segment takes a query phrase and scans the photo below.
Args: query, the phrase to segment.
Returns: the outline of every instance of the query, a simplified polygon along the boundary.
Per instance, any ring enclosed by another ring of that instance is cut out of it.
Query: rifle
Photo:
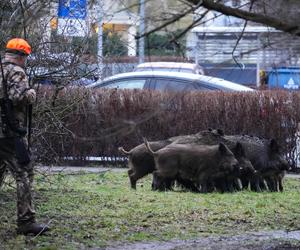
[[[26,128],[19,127],[19,125],[16,120],[15,117],[14,109],[12,101],[9,98],[7,90],[7,79],[5,78],[2,61],[1,56],[0,57],[0,62],[2,78],[2,85],[4,93],[4,97],[0,99],[2,130],[3,134],[8,135],[14,134],[13,135],[15,148],[16,152],[16,156],[18,163],[22,165],[26,165],[30,162],[30,158],[29,151],[26,147],[23,138],[27,133]]]
[[[30,151],[30,146],[31,136],[32,120],[33,106],[32,104],[28,104],[26,107],[26,117],[27,131],[27,135],[28,147],[28,151]]]

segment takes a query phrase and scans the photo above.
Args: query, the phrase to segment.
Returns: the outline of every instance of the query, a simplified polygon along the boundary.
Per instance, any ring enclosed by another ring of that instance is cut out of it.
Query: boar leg
[[[136,189],[136,185],[137,181],[145,176],[150,173],[152,172],[146,172],[142,171],[142,172],[135,171],[131,169],[129,169],[128,171],[129,181],[130,179],[131,188]]]
[[[188,190],[194,192],[199,193],[199,189],[198,188],[195,184],[195,183],[190,180],[181,178],[179,177],[177,177],[176,180],[179,185]]]
[[[278,179],[279,191],[282,192],[283,192],[283,177],[284,176],[280,175],[279,174]]]
[[[161,187],[157,189],[164,192],[167,188],[168,189],[170,190],[173,184],[173,182],[175,179],[176,173],[171,171],[161,171],[157,170],[153,172],[153,179],[157,182],[159,187]]]
[[[210,193],[214,191],[215,191],[215,186],[213,182],[211,181],[210,181],[206,183],[207,192]]]
[[[273,175],[272,177],[268,177],[266,178],[267,184],[269,188],[269,190],[273,192],[277,192],[278,190],[277,184],[278,184],[276,179]]]
[[[258,177],[254,177],[251,181],[250,179],[250,189],[253,191],[258,192],[262,192],[260,185],[261,181],[261,178],[257,176]]]
[[[230,185],[228,181],[225,177],[218,177],[220,178],[215,178],[214,186],[216,187],[217,191],[222,193],[227,192],[231,191],[230,190],[229,184]]]
[[[203,182],[202,184],[201,182],[201,191],[199,192],[203,193],[207,193],[208,188],[207,185],[208,185],[207,182]]]
[[[277,174],[276,178],[277,177],[278,184],[278,188],[279,190],[277,191],[283,192],[283,179],[285,175],[285,171],[281,171]]]
[[[158,190],[159,191],[167,191],[172,190],[174,183],[174,179],[172,178],[164,178],[160,176],[155,172],[153,173],[152,190],[154,191]]]
[[[201,185],[200,193],[210,193],[214,191],[215,190],[215,186],[213,182],[209,180],[205,180],[207,181],[203,181],[202,180]]]
[[[260,187],[262,191],[267,191],[268,189],[268,185],[267,185],[265,180],[263,178],[259,183]]]
[[[228,177],[226,178],[227,186],[227,190],[230,192],[234,192],[238,190],[239,190],[239,186],[235,185],[239,182],[237,182],[237,178]],[[237,188],[237,189],[235,188],[236,186]]]
[[[241,191],[243,187],[240,179],[239,178],[235,178],[233,182],[234,188],[236,191]]]
[[[241,176],[240,179],[241,181],[242,189],[248,189],[249,187],[250,182],[249,178],[248,178],[245,176]]]
[[[162,178],[153,173],[152,190],[154,191],[158,190],[159,191],[165,191],[172,190],[172,185],[173,187],[174,180],[170,178]]]
[[[138,180],[136,180],[132,177],[134,173],[135,172],[131,169],[129,169],[128,172],[128,174],[131,186],[132,189],[136,189],[136,181]]]
[[[171,178],[168,178],[163,180],[165,184],[165,189],[166,191],[171,190],[173,190],[173,187],[175,183],[175,180]]]
[[[229,184],[228,182],[228,186],[229,192],[234,192],[239,190],[235,188],[235,185],[233,180],[230,180]]]

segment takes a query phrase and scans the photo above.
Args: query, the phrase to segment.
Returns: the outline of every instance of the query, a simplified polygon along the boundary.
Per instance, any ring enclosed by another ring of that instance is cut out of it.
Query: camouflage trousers
[[[1,161],[0,162],[0,189],[3,183],[7,173],[5,172],[7,172],[7,168],[5,163]]]
[[[35,212],[33,207],[32,198],[33,189],[32,185],[34,176],[33,167],[31,163],[27,165],[19,165],[15,157],[15,153],[14,138],[0,138],[0,157],[1,161],[0,166],[0,187],[5,175],[7,170],[9,170],[14,178],[16,182],[17,196],[17,221],[20,225],[21,223],[30,221],[35,222]]]

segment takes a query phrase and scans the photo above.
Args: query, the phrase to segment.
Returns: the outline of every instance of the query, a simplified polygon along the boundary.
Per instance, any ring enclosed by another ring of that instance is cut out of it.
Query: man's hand
[[[26,93],[27,99],[30,104],[34,103],[36,100],[36,91],[34,89],[30,89],[26,91]]]

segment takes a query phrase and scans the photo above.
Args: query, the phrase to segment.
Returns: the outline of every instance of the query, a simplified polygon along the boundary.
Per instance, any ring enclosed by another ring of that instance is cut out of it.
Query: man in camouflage
[[[22,234],[32,234],[37,235],[45,232],[49,230],[48,226],[36,223],[35,218],[35,213],[32,201],[32,186],[34,174],[33,170],[33,166],[31,163],[25,164],[20,164],[16,158],[16,151],[14,141],[14,136],[20,136],[11,132],[7,134],[2,132],[2,123],[1,121],[0,134],[0,157],[1,161],[0,166],[0,187],[7,168],[9,169],[16,181],[17,197],[17,233]],[[28,78],[24,70],[27,57],[31,52],[31,47],[25,40],[18,38],[14,38],[7,43],[5,56],[3,62],[3,70],[4,76],[1,75],[0,98],[4,98],[3,76],[6,82],[8,97],[12,102],[17,124],[21,127],[25,127],[26,115],[26,106],[33,103],[36,98],[36,94],[35,90],[29,87]],[[21,138],[27,146],[26,137]]]

